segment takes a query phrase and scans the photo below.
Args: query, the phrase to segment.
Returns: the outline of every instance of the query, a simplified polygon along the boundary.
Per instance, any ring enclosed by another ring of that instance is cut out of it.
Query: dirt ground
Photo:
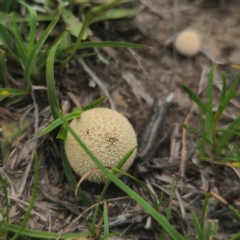
[[[160,210],[165,214],[171,183],[172,175],[179,177],[173,202],[173,210],[170,223],[183,235],[191,234],[191,239],[196,239],[191,216],[191,209],[200,217],[205,194],[200,187],[207,188],[208,182],[212,182],[212,190],[216,191],[213,174],[213,170],[211,164],[202,164],[198,163],[197,144],[197,138],[189,134],[185,140],[187,149],[187,160],[185,166],[185,177],[181,178],[180,166],[182,146],[182,130],[181,126],[190,111],[192,103],[180,86],[182,82],[196,92],[206,84],[208,72],[213,62],[230,63],[240,64],[240,33],[239,29],[240,21],[240,6],[238,1],[168,0],[140,0],[132,1],[128,6],[139,9],[139,14],[134,18],[93,24],[91,28],[95,36],[101,40],[123,41],[144,44],[152,48],[143,50],[129,49],[99,50],[104,57],[111,57],[109,65],[102,63],[95,57],[71,63],[63,73],[56,72],[56,82],[69,111],[74,106],[85,106],[99,97],[106,95],[93,79],[98,78],[103,85],[112,100],[112,105],[107,98],[102,106],[113,107],[128,118],[139,136],[149,120],[153,102],[156,98],[162,104],[172,92],[174,96],[172,103],[166,113],[164,126],[159,134],[157,141],[162,141],[156,153],[149,164],[160,168],[144,168],[145,178],[141,178],[152,187],[158,196],[163,193],[163,206]],[[10,156],[5,166],[1,170],[1,174],[9,179],[10,184],[8,188],[10,201],[10,221],[14,224],[19,224],[24,214],[30,199],[34,176],[33,171],[32,149],[37,146],[40,159],[40,182],[37,200],[27,225],[28,228],[58,232],[79,232],[87,230],[83,218],[77,219],[79,214],[86,208],[80,199],[76,199],[66,179],[61,162],[58,143],[55,138],[56,132],[34,141],[36,135],[30,127],[26,134],[13,143]],[[113,205],[109,213],[110,232],[119,231],[123,235],[112,239],[157,239],[162,228],[129,198],[110,201]],[[230,213],[226,207],[217,203],[215,199],[211,198],[207,216],[208,222],[217,222],[219,226],[219,239],[228,239],[232,235],[240,231],[240,222]],[[44,91],[35,90],[36,103],[23,106],[8,108],[10,112],[16,111],[19,116],[30,116],[33,120],[32,125],[38,124],[38,130],[44,127],[50,122],[50,109],[46,108]],[[175,38],[178,33],[187,28],[192,28],[199,32],[201,39],[201,48],[199,53],[193,57],[189,58],[182,56],[175,51],[173,44]],[[240,171],[227,168],[221,172],[220,187],[224,199],[240,189],[239,179]],[[97,202],[102,186],[86,182],[81,187],[95,203]],[[219,81],[222,70],[226,73],[228,84],[235,78],[239,71],[226,67],[217,66],[215,81]],[[226,124],[236,117],[240,105],[237,98],[236,103],[228,109],[222,124]],[[117,187],[112,185],[105,196],[106,199],[117,198],[126,196]],[[135,183],[129,182],[130,186],[152,204],[153,200],[144,190]],[[191,124],[198,125],[197,115],[193,113],[190,119]],[[231,203],[237,208],[240,203],[238,197]],[[129,171],[135,176],[139,176],[138,168]],[[91,222],[92,212],[88,211],[87,217]],[[216,102],[220,92],[216,86]],[[0,191],[0,203],[4,201]],[[204,87],[202,94],[204,100]],[[36,122],[36,110],[38,118]]]

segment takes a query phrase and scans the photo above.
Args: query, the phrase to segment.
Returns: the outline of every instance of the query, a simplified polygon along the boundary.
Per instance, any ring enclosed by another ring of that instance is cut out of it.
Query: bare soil
[[[108,92],[113,102],[111,106],[107,98],[101,106],[112,107],[128,118],[139,136],[149,120],[153,101],[157,99],[162,104],[170,94],[174,94],[172,104],[167,111],[164,124],[156,142],[162,141],[156,153],[149,163],[144,165],[144,179],[141,175],[139,164],[135,163],[130,172],[151,186],[159,197],[163,193],[163,204],[159,210],[165,215],[173,174],[177,177],[178,182],[172,204],[171,224],[183,235],[191,234],[191,239],[197,239],[191,217],[191,209],[200,217],[205,194],[201,187],[206,189],[211,181],[212,191],[219,193],[238,209],[240,204],[238,196],[240,187],[239,180],[240,172],[226,167],[221,169],[218,190],[215,184],[213,166],[209,164],[199,163],[198,159],[197,144],[198,138],[190,134],[183,138],[181,125],[190,113],[189,123],[199,126],[196,111],[191,112],[192,102],[180,87],[183,82],[197,93],[201,88],[203,100],[208,71],[214,62],[240,64],[240,34],[239,30],[240,20],[240,6],[238,1],[168,0],[141,0],[132,2],[128,5],[139,10],[139,14],[133,19],[126,19],[92,24],[91,29],[95,36],[101,40],[123,41],[144,44],[152,48],[143,50],[129,49],[99,50],[105,58],[111,57],[108,65],[98,61],[97,57],[86,58],[83,62],[73,61],[64,72],[56,72],[56,83],[67,108],[66,113],[74,107],[85,106],[105,94],[93,80],[93,74],[98,78]],[[34,229],[64,233],[69,232],[81,232],[87,230],[82,218],[76,219],[87,207],[74,194],[66,179],[62,166],[56,132],[35,140],[37,136],[36,125],[38,130],[46,126],[51,120],[45,90],[34,90],[36,100],[6,109],[18,120],[28,117],[29,130],[12,143],[10,155],[5,165],[0,168],[2,176],[8,180],[8,190],[10,205],[10,223],[20,224],[31,197],[34,176],[32,150],[37,149],[40,161],[39,169],[40,173],[39,189],[36,202],[26,227]],[[109,212],[110,232],[119,231],[122,235],[112,239],[157,239],[162,228],[142,210],[138,205],[128,198],[122,198],[126,195],[112,184],[104,199],[116,199],[109,202],[113,205]],[[207,212],[207,221],[219,223],[219,239],[228,239],[235,233],[240,232],[240,223],[226,207],[218,203],[214,198],[210,198],[209,208]],[[187,28],[197,29],[201,37],[201,50],[195,57],[187,58],[177,53],[172,44],[178,32]],[[98,200],[103,186],[86,182],[80,185],[95,204]],[[226,74],[229,85],[239,71],[217,65],[215,81],[219,81],[223,70]],[[233,120],[239,111],[238,98],[235,103],[227,111],[222,124],[227,124]],[[153,200],[144,189],[136,183],[128,181],[128,185],[153,205]],[[182,146],[186,146],[186,165],[181,165]],[[0,207],[4,206],[3,194],[0,190]],[[91,223],[92,212],[87,210],[86,215]],[[221,91],[215,88],[216,103]],[[89,69],[87,73],[84,63]],[[149,166],[160,167],[155,169]]]

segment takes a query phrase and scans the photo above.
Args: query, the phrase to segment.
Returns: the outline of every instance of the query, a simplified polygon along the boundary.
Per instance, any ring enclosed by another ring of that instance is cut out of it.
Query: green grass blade
[[[208,192],[206,192],[203,206],[202,211],[200,222],[201,229],[204,229],[204,226],[205,218],[207,210],[208,202],[210,197],[210,193]]]
[[[226,95],[230,96],[233,95],[234,91],[235,91],[240,80],[240,74],[238,74],[238,75],[233,82],[230,87],[226,94]]]
[[[105,97],[102,97],[84,107],[80,110],[75,111],[71,113],[64,115],[63,118],[67,121],[71,120],[75,118],[79,118],[84,111],[91,109],[98,106],[99,105],[104,101]],[[44,135],[55,129],[55,128],[59,126],[63,123],[61,119],[59,118],[57,119],[47,126],[44,130],[40,132],[40,135]],[[62,136],[58,135],[59,139],[62,139]]]
[[[6,59],[6,55],[5,51],[4,51],[0,49],[0,74],[1,72],[0,77],[0,82],[1,86],[6,87],[8,86],[7,75]]]
[[[104,202],[104,210],[103,214],[104,224],[104,234],[105,238],[104,239],[108,240],[108,237],[106,237],[109,233],[109,229],[108,214],[108,207],[106,202]]]
[[[202,240],[203,236],[203,231],[199,222],[196,215],[192,210],[191,213],[194,226],[197,236],[199,240]]]
[[[56,43],[57,42],[61,39],[62,39],[62,40],[57,50],[57,52],[61,49],[63,49],[62,45],[65,46],[66,39],[65,41],[66,35],[69,35],[67,30],[64,30],[64,31],[60,33],[54,42],[44,51],[40,53],[38,58],[36,60],[36,68],[37,70],[35,71],[40,71],[45,67],[48,55],[48,50],[52,48]],[[71,43],[67,45],[67,46],[71,45]],[[58,58],[56,57],[55,57],[56,59]],[[63,43],[64,41],[64,45]]]
[[[209,105],[204,104],[200,99],[190,88],[183,84],[181,84],[181,86],[184,90],[189,96],[199,107],[207,112],[209,112],[212,110],[207,106]]]
[[[230,240],[238,240],[240,237],[240,232],[236,234],[229,239]]]
[[[222,113],[226,106],[225,95],[226,97],[226,78],[224,73],[222,73],[222,91],[217,110],[214,116],[214,120],[216,124],[218,122],[220,118]]]
[[[122,42],[106,41],[102,41],[100,42],[82,42],[77,48],[78,50],[82,49],[95,48],[102,48],[106,47],[113,48],[129,48],[146,49],[150,49],[150,47],[148,46],[139,44]],[[56,57],[58,57],[64,54],[68,54],[73,47],[75,45],[72,45],[60,50],[56,53]]]
[[[104,186],[104,187],[99,198],[97,207],[95,209],[92,222],[92,226],[93,228],[96,224],[97,219],[97,215],[99,212],[99,204],[102,200],[111,182],[111,181],[112,180],[108,179]],[[116,169],[121,169],[121,168],[125,163],[134,151],[137,148],[134,148],[132,149],[126,153],[118,163],[116,166]],[[118,172],[114,170],[112,172],[114,175]]]
[[[238,129],[240,122],[240,117],[239,117],[236,119],[228,125],[224,132],[221,134],[217,141],[218,148],[217,151],[217,155],[218,157],[221,153],[222,149],[225,145],[225,144],[229,142],[229,141],[232,136],[232,132],[230,131],[234,131],[237,127]]]
[[[16,22],[13,14],[11,14],[12,21],[13,22],[8,25],[10,26],[8,26],[13,36],[16,49],[16,52],[19,59],[23,62],[24,66],[25,66],[27,59],[28,50],[23,39],[18,26]]]
[[[21,233],[23,235],[27,237],[41,239],[56,239],[59,237],[59,233],[41,231],[24,228]],[[82,232],[84,233],[73,233],[69,234],[63,233],[60,238],[61,239],[69,239],[83,237],[88,237],[91,235],[87,232]],[[18,231],[19,227],[19,226],[11,224],[6,224],[7,230],[10,232],[15,233]]]
[[[18,1],[15,0],[2,0],[1,3],[1,11],[5,13],[8,13],[9,12],[11,7]]]
[[[122,0],[110,0],[105,3],[99,6],[95,7],[91,10],[92,13],[97,15],[102,14],[107,11],[111,9],[116,6],[122,2]]]
[[[10,54],[13,59],[14,57],[14,60],[19,61],[19,58],[16,54],[12,48],[11,42],[12,44],[12,38],[10,34],[9,35],[9,31],[6,26],[5,26],[1,24],[0,25],[0,45],[5,45],[5,46]]]
[[[215,239],[210,237],[212,236],[216,236],[217,232],[216,226],[214,230],[214,226],[213,224],[209,222],[207,227],[204,233],[204,235],[203,240],[208,240],[213,239]]]
[[[35,40],[37,24],[37,14],[35,10],[27,4],[25,2],[21,1],[18,2],[25,6],[28,10],[30,17],[29,21],[30,25],[29,41],[28,46],[28,56],[30,52],[31,54],[32,48],[33,50]]]
[[[173,239],[178,240],[182,240],[183,238],[182,237],[171,224],[148,203],[141,197],[135,192],[127,186],[118,178],[112,173],[106,169],[97,157],[93,155],[93,154],[81,140],[72,129],[67,122],[65,122],[63,118],[59,115],[62,119],[64,121],[64,125],[68,128],[68,131],[72,134],[74,138],[86,153],[94,162],[99,169],[112,181],[121,189],[139,204],[147,212],[165,229]]]
[[[94,101],[88,105],[82,108],[83,111],[90,110],[88,109],[92,109],[100,105],[106,98],[105,95],[104,97],[100,97],[100,98]]]
[[[50,132],[59,126],[63,123],[61,119],[59,118],[57,119],[50,124],[43,130],[40,132],[40,136],[44,135]],[[66,121],[72,120],[72,119],[80,117],[83,111],[82,110],[78,110],[80,111],[74,112],[67,114],[63,117],[65,120]]]
[[[75,178],[72,172],[71,167],[66,156],[64,142],[65,141],[59,140],[60,142],[60,152],[64,169],[66,175],[69,182],[71,186],[75,191],[77,184],[77,183]],[[78,191],[78,195],[86,206],[91,206],[93,204],[92,202],[83,191],[79,188]]]
[[[138,14],[138,11],[134,9],[128,9],[123,8],[115,10],[106,13],[99,16],[94,17],[91,23],[95,23],[96,22],[110,20],[124,18],[128,17],[132,17]]]
[[[34,65],[39,52],[42,46],[50,33],[56,24],[60,16],[61,12],[61,10],[57,10],[55,15],[53,18],[52,22],[51,22],[43,33],[34,47],[30,55],[26,64],[26,68],[24,74],[24,88],[25,90],[29,90],[30,86],[30,80],[31,74],[33,71]]]
[[[229,204],[228,207],[228,208],[235,216],[239,221],[240,219],[240,214],[237,209],[233,207],[233,206]]]
[[[82,213],[84,214],[82,214],[85,225],[90,233],[92,238],[93,237],[95,236],[95,229],[91,228],[91,225],[89,224],[87,219],[86,216],[85,212]]]
[[[6,98],[16,96],[25,96],[27,93],[27,91],[23,90],[16,89],[10,88],[0,88],[0,101],[1,101]]]
[[[63,124],[60,129],[56,138],[59,139],[60,139],[64,141],[67,139],[67,130],[65,126]]]
[[[61,16],[67,27],[67,29],[73,36],[77,38],[81,30],[83,24],[79,21],[79,18],[75,17],[72,12],[72,11],[65,8],[63,8],[62,11]],[[88,38],[87,30],[83,35],[82,40],[86,40],[87,36]]]
[[[26,99],[26,95],[17,95],[12,97],[11,97],[3,100],[1,103],[1,104],[3,107],[10,106],[13,104],[18,102],[24,99],[25,97]]]
[[[207,92],[207,104],[206,104],[209,110],[212,111],[212,107],[213,95],[213,86],[214,76],[215,66],[213,65],[210,70],[208,77]]]
[[[59,109],[58,99],[57,98],[55,85],[54,78],[54,67],[55,53],[57,48],[61,41],[61,38],[51,49],[48,56],[46,68],[46,79],[47,89],[48,99],[51,110],[52,115],[54,120],[56,120],[58,117],[57,112],[56,114],[55,109]]]
[[[78,48],[78,47],[81,42],[88,27],[91,21],[94,16],[94,13],[93,15],[90,11],[90,13],[88,13],[84,21],[78,36],[76,41],[75,43],[69,52],[68,56],[66,58],[62,64],[62,67],[65,67],[70,61]]]
[[[195,128],[189,125],[183,124],[181,124],[182,127],[191,132],[195,134],[196,135],[200,135],[201,133]]]
[[[37,194],[38,187],[39,175],[39,163],[38,156],[36,152],[34,152],[34,163],[35,161],[34,168],[35,174],[34,181],[34,185],[33,190],[32,197],[30,202],[23,220],[22,221],[20,226],[18,230],[14,236],[13,236],[12,240],[17,240],[20,235],[22,232],[27,222],[30,215],[30,213],[33,207]]]
[[[213,114],[212,112],[208,112],[206,113],[205,124],[204,133],[203,137],[208,140],[207,141],[211,146],[213,143],[213,120],[214,122],[213,118]]]
[[[106,240],[107,238],[114,239],[112,237],[116,236],[120,236],[122,234],[119,232],[112,232],[108,234],[103,236],[103,237],[99,239],[101,240]]]
[[[185,124],[181,124],[182,127],[196,135],[202,138],[210,144],[212,143],[200,132],[195,128],[191,126]]]

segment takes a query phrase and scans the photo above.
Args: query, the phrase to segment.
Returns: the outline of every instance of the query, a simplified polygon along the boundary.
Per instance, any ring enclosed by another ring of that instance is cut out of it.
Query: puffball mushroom
[[[83,112],[79,119],[75,119],[69,124],[84,143],[101,162],[106,167],[115,167],[120,160],[128,151],[137,146],[137,140],[135,132],[128,120],[121,114],[113,110],[105,108],[96,108]],[[65,149],[67,157],[72,168],[78,175],[82,176],[89,171],[97,167],[96,166],[92,159],[89,157],[79,145],[70,133],[68,133],[65,143]],[[99,170],[95,170],[87,176],[87,180],[98,183],[102,183],[107,181],[107,177]],[[136,155],[136,148],[134,151],[122,167],[121,170],[126,171],[131,165]]]
[[[179,33],[175,41],[175,46],[178,52],[183,55],[188,56],[192,56],[196,54],[197,54],[200,49],[201,42],[200,39],[199,35],[196,31],[189,29],[188,29]]]

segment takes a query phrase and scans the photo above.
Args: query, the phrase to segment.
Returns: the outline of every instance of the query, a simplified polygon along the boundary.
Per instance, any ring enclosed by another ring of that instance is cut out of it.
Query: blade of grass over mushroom
[[[154,201],[154,208],[157,209],[158,204],[158,200],[156,196],[152,191],[145,183],[138,179],[128,173],[116,168],[112,168],[112,170],[114,170],[116,172],[126,176],[130,178],[135,181],[144,188],[145,188],[152,197]]]
[[[61,12],[61,10],[57,10],[55,15],[53,18],[52,22],[51,22],[43,33],[34,47],[30,55],[26,64],[24,75],[24,88],[25,90],[29,90],[30,86],[30,78],[34,67],[35,61],[40,50],[50,33],[56,24],[60,16]]]
[[[102,103],[106,97],[102,97],[100,98],[86,106],[81,109],[65,115],[62,117],[67,121],[71,120],[75,118],[79,118],[84,111],[91,109],[96,107]],[[59,118],[57,119],[47,126],[44,130],[40,132],[40,135],[44,135],[55,129],[55,128],[59,126],[63,123],[61,119]],[[60,133],[57,138],[62,139],[62,135]],[[64,137],[63,139],[65,139]]]
[[[77,182],[72,172],[71,167],[66,156],[64,142],[63,140],[60,140],[60,152],[63,165],[65,173],[70,184],[73,189],[76,189],[77,183]],[[78,189],[78,195],[86,206],[91,206],[93,204],[92,202],[87,196],[81,189]]]
[[[209,112],[212,110],[210,109],[209,109],[208,105],[204,104],[196,94],[189,88],[186,85],[182,84],[181,85],[181,86],[186,92],[193,101],[201,108],[207,112]]]
[[[40,135],[44,135],[50,132],[62,124],[64,122],[59,118],[55,120],[50,124],[43,130],[40,133]],[[83,111],[81,110],[74,112],[64,115],[63,118],[67,121],[72,120],[72,119],[80,117],[80,115],[81,115]]]
[[[56,239],[60,236],[59,235],[58,233],[35,230],[24,228],[21,233],[21,235],[28,237],[40,239]],[[60,238],[61,239],[69,239],[83,237],[89,237],[90,235],[91,234],[87,232],[84,232],[80,233],[63,233]],[[6,224],[7,230],[10,232],[15,233],[18,231],[19,227],[19,226],[12,224]]]
[[[24,217],[18,230],[14,236],[13,235],[12,240],[16,240],[21,235],[24,228],[27,222],[30,215],[30,213],[33,207],[37,194],[38,187],[39,175],[39,164],[38,155],[35,151],[34,153],[34,169],[35,173],[34,178],[34,185],[33,190],[32,197],[26,212]]]
[[[160,214],[148,203],[141,197],[135,192],[127,186],[118,178],[112,173],[106,169],[97,157],[93,155],[93,154],[82,141],[72,129],[69,125],[62,117],[59,112],[59,117],[63,120],[64,124],[68,129],[68,131],[72,134],[74,138],[86,153],[94,162],[99,169],[113,182],[121,189],[133,199],[160,224],[169,234],[172,238],[178,240],[182,240],[183,238],[169,222]]]
[[[144,45],[139,44],[122,42],[106,41],[102,41],[100,42],[82,42],[77,48],[78,50],[82,49],[95,48],[102,48],[106,47],[115,48],[129,48],[146,49],[150,49],[151,47]],[[59,50],[56,54],[56,57],[58,57],[64,54],[67,54],[72,49],[73,45],[71,45],[64,49]]]
[[[134,16],[138,14],[138,11],[133,9],[129,9],[124,8],[120,9],[119,9],[108,12],[99,16],[94,17],[91,23],[94,23],[100,21],[104,21],[108,20],[117,19],[123,18],[130,17]]]
[[[55,121],[58,117],[58,116],[55,111],[56,108],[59,109],[58,99],[57,98],[55,85],[54,78],[54,67],[55,53],[58,46],[61,41],[61,38],[50,50],[48,56],[46,68],[46,79],[47,89],[48,99],[51,110],[52,115]]]
[[[18,2],[23,5],[27,8],[27,9],[29,13],[30,17],[29,21],[30,27],[29,39],[28,46],[28,56],[30,52],[31,54],[32,48],[33,50],[35,40],[37,24],[37,14],[35,10],[27,4],[25,2],[21,1]]]
[[[98,208],[99,210],[100,203],[102,200],[111,182],[111,181],[109,178],[105,184],[98,201],[98,204],[95,209],[92,222],[92,226],[93,228],[96,224],[97,218],[97,213],[99,212]],[[121,168],[132,154],[136,148],[135,146],[134,148],[128,151],[122,158],[118,163],[116,166],[116,169],[121,169]],[[117,171],[113,169],[112,173],[115,175],[117,174]]]

